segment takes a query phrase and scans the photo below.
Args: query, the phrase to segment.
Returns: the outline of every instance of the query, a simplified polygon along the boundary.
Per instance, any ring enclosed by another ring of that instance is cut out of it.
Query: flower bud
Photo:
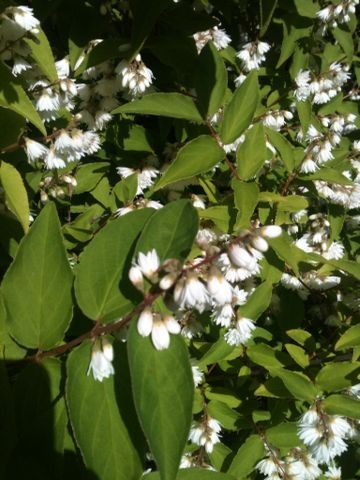
[[[178,273],[168,273],[160,280],[159,285],[162,290],[167,290],[172,287],[178,275],[176,274]]]
[[[251,238],[251,243],[253,247],[257,250],[261,252],[266,252],[268,249],[268,244],[266,240],[263,237],[259,236],[255,236]]]
[[[145,337],[149,336],[153,328],[154,318],[154,316],[150,308],[145,308],[141,313],[138,320],[137,324],[137,328],[138,332],[141,336]]]
[[[137,289],[142,292],[144,291],[144,282],[143,275],[141,269],[137,266],[132,266],[129,271],[129,278],[130,280]]]
[[[261,234],[269,238],[276,238],[281,235],[282,231],[281,227],[277,225],[270,225],[261,228]]]

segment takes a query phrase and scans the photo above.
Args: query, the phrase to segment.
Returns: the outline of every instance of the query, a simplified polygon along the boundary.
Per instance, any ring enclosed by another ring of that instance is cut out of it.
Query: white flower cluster
[[[351,436],[352,428],[349,422],[343,417],[336,415],[329,415],[322,411],[320,407],[313,407],[302,416],[299,425],[299,437],[307,447],[312,457],[320,464],[325,464],[329,465],[336,457],[347,450],[347,445],[346,440]]]
[[[349,209],[354,209],[360,207],[360,175],[358,174],[354,180],[348,184],[329,183],[325,181],[318,180],[314,181],[315,186],[318,192],[323,196],[331,203],[341,205]],[[350,172],[346,171],[342,174],[351,180],[351,176]]]
[[[251,337],[255,328],[254,322],[241,314],[238,307],[246,303],[249,294],[254,287],[249,280],[260,272],[259,261],[268,247],[265,237],[274,238],[281,234],[281,228],[275,225],[258,228],[252,231],[241,231],[236,240],[230,241],[227,236],[221,243],[222,247],[201,241],[205,256],[196,258],[186,267],[182,268],[180,262],[171,258],[162,263],[154,249],[146,253],[140,252],[129,272],[129,278],[138,290],[145,292],[145,279],[166,293],[167,302],[180,318],[181,323],[185,325],[186,336],[192,335],[187,312],[194,310],[198,312],[211,311],[211,318],[214,323],[227,329],[224,338],[231,345],[246,344]],[[138,322],[138,331],[143,336],[151,335],[154,346],[158,349],[168,348],[170,335],[180,333],[180,325],[172,315],[154,311],[148,306],[140,315]],[[196,334],[196,322],[192,322]],[[245,281],[242,287],[237,283]],[[215,244],[220,239],[213,238]]]
[[[198,53],[200,53],[204,46],[210,41],[212,41],[216,49],[219,50],[225,49],[231,42],[231,38],[227,34],[225,30],[216,26],[211,29],[200,32],[198,32],[193,35]]]
[[[329,132],[324,134],[320,132],[312,125],[310,125],[307,132],[305,139],[308,144],[305,150],[305,158],[301,165],[300,171],[303,173],[312,173],[319,169],[323,164],[333,159],[334,157],[332,152],[335,146],[339,144],[341,140],[341,134],[329,129]]]
[[[279,451],[273,448],[270,451],[268,448],[268,456],[256,464],[256,469],[265,476],[266,480],[277,480],[289,478],[293,478],[297,480],[314,480],[320,476],[322,472],[318,465],[318,463],[311,455],[300,448],[293,448],[286,457],[281,458]]]
[[[93,346],[92,351],[90,364],[87,373],[87,375],[93,374],[94,379],[102,382],[104,378],[108,378],[114,374],[114,368],[112,362],[113,362],[114,354],[112,345],[104,339],[96,341]]]
[[[200,422],[194,422],[191,428],[189,436],[189,440],[195,444],[205,448],[205,452],[210,453],[213,451],[214,445],[220,442],[220,438],[221,426],[217,420],[213,418],[208,415],[204,415]]]
[[[254,70],[258,70],[266,58],[265,55],[270,49],[270,45],[268,43],[260,41],[253,41],[245,44],[242,48],[236,55],[242,62],[243,69],[247,72]]]
[[[66,196],[71,196],[75,187],[77,186],[77,182],[74,176],[70,174],[65,174],[67,175],[51,176],[47,175],[39,184],[40,190],[40,198],[43,204],[49,201],[49,197],[56,198],[62,198]]]
[[[145,208],[152,208],[157,210],[163,207],[163,206],[160,202],[144,198],[139,198],[141,199],[136,199],[134,202],[123,206],[117,209],[114,214],[115,217],[119,217],[131,212],[137,210]]]
[[[328,260],[333,259],[340,260],[344,255],[344,247],[341,242],[336,241],[329,243],[330,229],[330,223],[322,213],[309,215],[310,226],[309,224],[309,231],[295,242],[296,246],[307,252],[318,253]]]
[[[350,15],[355,14],[356,9],[356,5],[359,5],[359,0],[346,0],[335,4],[331,3],[317,12],[316,17],[323,23],[322,32],[325,33],[328,27],[336,28],[340,24],[349,22],[351,18]]]
[[[115,70],[118,75],[120,76],[121,82],[123,88],[127,88],[129,92],[132,97],[136,97],[143,94],[151,85],[154,77],[152,72],[143,62],[140,54],[137,54],[134,60],[130,63],[123,59],[117,66]]]
[[[265,126],[274,130],[279,131],[286,125],[286,121],[289,120],[293,119],[293,115],[290,111],[284,110],[269,110],[265,115],[262,121]]]
[[[294,79],[297,86],[294,92],[295,98],[299,101],[304,101],[309,98],[314,104],[323,104],[328,102],[339,93],[350,78],[349,67],[333,61],[328,70],[317,76],[312,74],[309,70],[300,70]]]

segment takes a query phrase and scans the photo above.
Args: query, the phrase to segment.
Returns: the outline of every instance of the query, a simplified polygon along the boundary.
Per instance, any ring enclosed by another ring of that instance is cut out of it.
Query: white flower
[[[137,263],[134,263],[134,266],[138,266],[143,275],[145,275],[149,280],[153,280],[157,274],[158,270],[160,266],[160,260],[157,253],[155,249],[153,249],[146,253],[139,252],[137,259]]]
[[[331,466],[329,466],[327,471],[324,474],[328,480],[341,480],[342,473],[341,471],[341,467],[337,467],[333,465]]]
[[[94,379],[102,382],[104,378],[108,378],[114,374],[114,368],[112,364],[113,358],[113,348],[111,344],[104,340],[102,342],[102,348],[97,342],[93,347],[92,351],[90,364],[87,373],[87,375],[93,374]]]
[[[280,226],[276,225],[269,225],[261,228],[261,234],[266,237],[272,239],[270,238],[275,238],[279,237],[282,233],[282,230]]]
[[[201,370],[197,364],[196,360],[192,359],[191,360],[191,364],[193,379],[195,387],[196,387],[202,383],[204,382],[204,374]]]
[[[219,434],[221,430],[220,422],[209,416],[203,418],[202,422],[194,422],[191,428],[189,436],[189,440],[196,444],[200,446],[204,446],[207,453],[212,453],[214,445],[220,441],[220,437]]]
[[[33,162],[38,159],[43,159],[48,155],[49,151],[49,149],[40,143],[36,141],[26,137],[24,137],[25,147],[25,151],[28,158],[29,162]]]
[[[46,157],[45,158],[45,164],[48,169],[61,168],[65,167],[66,165],[64,159],[57,155],[54,147],[51,147]]]
[[[248,71],[255,69],[259,69],[261,64],[265,61],[265,55],[270,49],[270,45],[265,42],[257,41],[245,44],[242,49],[238,52],[236,56],[242,61],[244,69]]]
[[[248,269],[246,270],[252,271],[256,269],[257,264],[257,260],[254,256],[249,253],[247,249],[240,245],[235,243],[234,243],[229,246],[228,251],[228,255],[232,263],[238,267]]]
[[[152,83],[154,77],[152,71],[146,67],[141,58],[141,54],[137,54],[134,61],[129,64],[126,60],[122,60],[116,67],[115,71],[120,75],[123,87],[128,89],[131,95],[135,97],[144,93],[147,88],[149,88]]]
[[[228,47],[227,46],[231,43],[231,39],[223,29],[218,28],[218,26],[216,26],[211,29],[205,31],[194,33],[193,37],[195,41],[198,52],[199,54],[202,49],[209,41],[213,41],[214,45],[217,50],[221,50]]]
[[[221,273],[216,267],[212,266],[209,272],[207,282],[207,289],[216,305],[223,305],[231,303],[233,294],[232,291],[232,286],[227,281]]]
[[[154,314],[148,306],[141,313],[138,320],[137,327],[138,333],[145,338],[151,334],[151,339],[154,346],[157,350],[167,349],[170,344],[170,334],[179,334],[181,329],[179,323],[170,315],[162,315],[155,313]]]
[[[183,309],[190,308],[195,308],[201,313],[208,308],[210,301],[209,295],[205,285],[201,281],[195,273],[191,272],[185,278],[181,278],[176,284],[174,291],[174,299],[177,304]]]
[[[25,30],[29,30],[36,29],[40,24],[39,20],[33,16],[33,9],[29,7],[25,6],[18,6],[16,7],[9,7],[5,10],[6,14],[11,15],[16,23]]]

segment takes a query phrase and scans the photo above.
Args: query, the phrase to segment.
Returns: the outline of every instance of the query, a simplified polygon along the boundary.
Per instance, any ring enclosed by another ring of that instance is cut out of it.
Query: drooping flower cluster
[[[211,453],[215,444],[217,444],[220,440],[221,425],[217,420],[207,415],[203,415],[205,416],[198,422],[194,422],[191,428],[189,436],[189,440],[195,444],[204,447],[207,453]]]
[[[242,63],[243,69],[247,72],[254,70],[258,70],[266,58],[265,55],[270,49],[270,45],[268,43],[260,41],[255,41],[253,42],[246,43],[236,55],[240,59]]]
[[[231,42],[231,38],[227,34],[225,30],[216,26],[210,29],[200,32],[198,32],[193,35],[198,53],[200,53],[203,48],[210,40],[214,45],[217,50],[221,50],[226,48]]]
[[[335,28],[340,24],[343,24],[349,22],[351,18],[351,15],[355,14],[356,9],[356,5],[359,5],[359,0],[347,0],[334,4],[330,3],[316,13],[317,18],[321,21],[322,25],[322,32],[324,35],[328,27]]]
[[[319,407],[313,407],[302,416],[299,423],[299,437],[308,448],[311,455],[319,464],[329,464],[338,456],[342,453],[347,450],[347,445],[346,441],[351,431],[351,425],[345,418],[337,415],[328,415]]]
[[[330,66],[328,70],[317,75],[312,74],[309,70],[300,70],[294,79],[297,86],[294,92],[295,98],[299,101],[304,101],[309,98],[313,104],[324,104],[328,102],[340,92],[349,79],[350,75],[348,66],[341,64],[337,62],[333,62]]]

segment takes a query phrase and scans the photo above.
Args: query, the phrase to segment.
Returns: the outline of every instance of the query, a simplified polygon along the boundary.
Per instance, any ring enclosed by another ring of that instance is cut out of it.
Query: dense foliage
[[[358,478],[360,426],[360,243],[360,95],[359,30],[356,17],[358,0],[78,0],[34,0],[27,2],[0,0],[0,265],[1,273],[0,306],[0,410],[1,478],[10,479],[175,480],[294,479],[301,480]]]

